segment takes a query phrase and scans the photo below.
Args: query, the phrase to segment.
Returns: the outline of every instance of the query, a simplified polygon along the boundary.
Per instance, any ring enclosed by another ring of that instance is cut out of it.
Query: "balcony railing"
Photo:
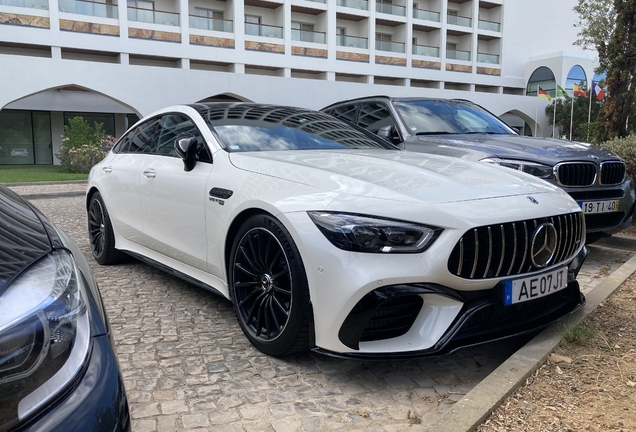
[[[129,6],[127,7],[128,13],[128,20],[133,21],[150,23],[174,26],[179,26],[180,24],[179,13],[167,12],[133,7]]]
[[[326,0],[309,0],[307,1],[311,1],[313,2],[325,4],[326,2]]]
[[[494,64],[498,64],[500,63],[499,59],[499,55],[481,53],[477,53],[477,62],[482,63]]]
[[[336,46],[352,47],[357,48],[368,49],[368,39],[366,38],[351,36],[341,35],[337,35],[336,40]]]
[[[448,59],[455,60],[470,61],[471,59],[471,52],[469,51],[453,50],[447,50],[446,53],[446,58]]]
[[[420,9],[413,9],[413,18],[429,21],[438,22],[440,22],[441,18],[440,17],[441,14],[438,12],[429,11]]]
[[[245,33],[246,35],[267,37],[272,38],[283,39],[283,28],[278,26],[274,26],[259,24],[249,23],[245,22]]]
[[[118,18],[117,5],[94,2],[86,0],[58,0],[58,8],[60,12],[71,13],[92,16],[110,18]]]
[[[399,53],[405,53],[405,43],[376,40],[375,43],[375,49],[379,51],[385,51]]]
[[[0,0],[0,5],[9,6],[30,8],[37,9],[48,10],[49,4],[48,0]]]
[[[191,28],[224,32],[233,32],[233,21],[229,20],[217,19],[206,17],[202,17],[193,15],[189,15],[189,27]]]
[[[385,3],[376,3],[376,12],[394,15],[399,16],[406,16],[406,7],[398,5],[394,5]]]
[[[292,40],[297,41],[317,43],[322,44],[326,44],[326,34],[323,32],[319,32],[311,31],[296,29],[291,29],[291,36]]]
[[[478,20],[478,28],[482,30],[484,30],[496,32],[500,32],[501,30],[501,24],[496,22],[489,21],[483,20]]]
[[[472,27],[472,19],[467,17],[456,16],[452,15],[448,15],[447,18],[447,23],[449,24],[466,27]]]
[[[366,0],[337,0],[337,6],[342,6],[351,8],[364,10],[368,10],[368,1]]]
[[[438,59],[440,55],[440,51],[439,48],[435,47],[419,45],[413,45],[412,48],[412,54],[416,55],[432,57],[437,57]]]

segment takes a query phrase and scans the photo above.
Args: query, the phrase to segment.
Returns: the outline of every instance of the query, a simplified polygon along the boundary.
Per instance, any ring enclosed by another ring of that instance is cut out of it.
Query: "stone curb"
[[[45,185],[68,184],[87,184],[87,180],[70,180],[66,181],[57,181],[29,182],[1,183],[4,187],[22,186],[32,186]]]
[[[515,390],[522,386],[527,378],[540,367],[561,342],[564,328],[571,325],[576,325],[583,321],[603,301],[630,276],[636,271],[636,256],[634,256],[599,284],[586,295],[586,305],[565,320],[554,324],[543,331],[520,349],[468,393],[437,421],[426,429],[425,432],[461,432],[472,431],[482,424],[491,413]]]

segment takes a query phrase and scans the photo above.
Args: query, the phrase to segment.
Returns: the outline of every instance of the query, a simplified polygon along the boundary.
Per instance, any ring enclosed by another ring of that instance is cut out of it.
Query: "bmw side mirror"
[[[393,134],[393,126],[391,125],[381,127],[377,132],[377,135],[381,137],[389,140],[392,138]]]
[[[184,166],[184,170],[187,172],[191,171],[194,167],[196,163],[197,140],[196,137],[187,135],[189,136],[180,136],[176,138],[175,143],[175,147],[176,151],[179,156],[183,160]]]

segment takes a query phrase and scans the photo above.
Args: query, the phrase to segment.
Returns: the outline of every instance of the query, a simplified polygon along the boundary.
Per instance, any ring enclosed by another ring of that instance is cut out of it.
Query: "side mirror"
[[[381,127],[377,132],[377,135],[381,137],[389,140],[392,138],[393,134],[393,126],[391,125]]]
[[[193,136],[185,135],[177,137],[174,144],[176,151],[179,156],[183,160],[184,166],[184,170],[187,172],[191,171],[194,167],[196,163],[197,139]]]

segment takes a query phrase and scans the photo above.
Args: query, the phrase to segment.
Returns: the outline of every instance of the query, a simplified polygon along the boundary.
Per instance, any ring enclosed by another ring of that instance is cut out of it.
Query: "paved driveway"
[[[284,359],[265,356],[251,346],[239,328],[230,302],[137,261],[110,267],[99,266],[92,259],[88,245],[83,198],[67,193],[69,189],[33,187],[13,187],[18,192],[31,195],[33,203],[74,239],[88,258],[100,287],[112,326],[130,405],[134,432],[197,430],[226,431],[308,431],[331,430],[390,431],[405,430],[417,424],[430,425],[526,341],[521,338],[461,350],[448,356],[432,359],[389,361],[360,361],[344,360],[313,354]],[[580,277],[587,292],[604,277],[631,257],[632,253],[591,246],[589,256]],[[57,192],[56,198],[33,195],[43,192]]]

